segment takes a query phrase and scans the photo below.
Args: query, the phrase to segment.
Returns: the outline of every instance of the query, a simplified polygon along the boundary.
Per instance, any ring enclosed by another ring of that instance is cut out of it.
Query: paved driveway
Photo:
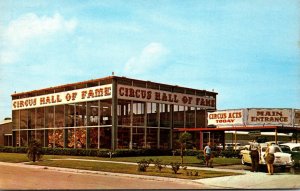
[[[72,169],[65,171],[50,167],[46,170],[44,167],[20,164],[4,163],[0,162],[0,167],[1,171],[0,176],[0,190],[15,189],[13,190],[29,189],[33,190],[36,189],[126,189],[140,189],[144,188],[151,189],[202,189],[213,188],[213,186],[204,186],[203,184],[184,180],[185,181],[177,181],[165,179],[156,179],[154,178],[151,180],[136,176],[130,176],[114,175],[110,173],[97,174],[87,173],[87,171],[78,171],[81,173],[72,172]]]

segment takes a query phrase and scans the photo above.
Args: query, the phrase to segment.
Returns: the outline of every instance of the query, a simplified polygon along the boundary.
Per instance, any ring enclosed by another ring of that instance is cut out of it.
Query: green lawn
[[[28,164],[37,165],[48,166],[70,168],[90,170],[98,171],[113,172],[122,173],[143,175],[168,177],[190,179],[196,179],[214,177],[224,176],[237,175],[237,173],[227,172],[207,171],[203,170],[194,170],[188,169],[186,170],[180,169],[177,174],[174,174],[172,170],[169,168],[164,167],[160,173],[155,167],[149,167],[146,172],[137,172],[137,165],[118,164],[112,163],[93,162],[83,161],[59,160],[50,160],[53,159],[66,159],[70,158],[81,159],[90,159],[102,161],[116,161],[131,162],[135,163],[143,159],[154,159],[152,160],[160,159],[163,164],[169,164],[172,162],[181,162],[180,156],[166,156],[132,157],[127,157],[113,158],[111,159],[107,158],[93,157],[71,156],[49,155],[44,155],[41,161],[34,163],[32,162]],[[23,162],[30,162],[27,158],[26,154],[12,153],[0,153],[0,161],[5,162],[10,162],[14,163]],[[238,159],[214,158],[214,165],[240,164],[240,160]],[[200,160],[193,156],[184,156],[184,166],[203,166],[203,164],[200,164]],[[191,176],[187,175],[187,171],[192,173],[194,175],[197,171],[199,176]]]

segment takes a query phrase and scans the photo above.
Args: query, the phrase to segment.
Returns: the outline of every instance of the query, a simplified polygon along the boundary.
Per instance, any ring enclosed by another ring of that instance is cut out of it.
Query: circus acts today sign
[[[239,125],[243,125],[243,122],[244,114],[243,110],[228,110],[224,111],[210,112],[208,114],[208,125],[225,126]]]

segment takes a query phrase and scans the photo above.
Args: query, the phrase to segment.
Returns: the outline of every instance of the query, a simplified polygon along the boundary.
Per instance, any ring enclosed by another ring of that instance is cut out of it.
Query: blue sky
[[[10,95],[14,92],[21,92],[109,76],[114,71],[115,75],[201,89],[218,91],[217,109],[225,109],[255,107],[300,108],[300,32],[300,1],[292,0],[287,1],[277,0],[202,1],[198,0],[176,1],[156,0],[117,1],[15,1],[1,0],[0,8],[0,119],[11,116],[11,99]]]

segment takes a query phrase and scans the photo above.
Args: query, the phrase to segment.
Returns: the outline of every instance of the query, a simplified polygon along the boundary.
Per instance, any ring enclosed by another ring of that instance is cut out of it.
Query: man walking
[[[259,162],[259,144],[255,141],[257,140],[253,140],[253,141],[250,145],[250,150],[251,162],[252,160],[251,165],[252,167],[251,172],[258,172]]]

